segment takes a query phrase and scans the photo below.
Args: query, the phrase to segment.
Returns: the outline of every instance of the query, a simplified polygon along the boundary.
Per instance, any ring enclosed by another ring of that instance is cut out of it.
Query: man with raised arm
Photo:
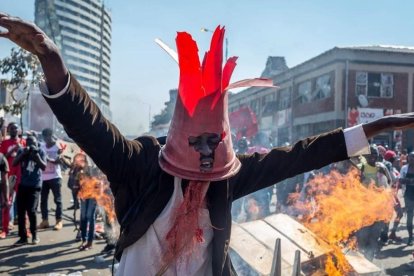
[[[414,126],[414,113],[390,116],[345,130],[339,129],[300,141],[291,147],[270,149],[269,153],[236,156],[232,147],[227,108],[227,90],[242,85],[273,85],[266,80],[254,79],[243,81],[230,85],[230,77],[235,66],[235,57],[230,58],[222,68],[224,29],[219,27],[214,32],[210,48],[201,64],[199,60],[197,45],[188,33],[178,32],[176,41],[178,53],[175,57],[180,67],[179,94],[167,139],[164,146],[154,137],[144,136],[132,141],[127,140],[112,123],[107,120],[74,77],[68,71],[55,44],[36,25],[0,12],[0,26],[5,29],[0,35],[39,57],[45,76],[45,87],[43,91],[46,100],[70,137],[89,155],[107,176],[116,199],[116,212],[122,228],[115,255],[120,262],[117,274],[123,275],[159,275],[235,275],[228,253],[232,221],[231,216],[231,207],[234,200],[297,174],[319,168],[331,163],[369,152],[367,138],[389,129],[406,129]]]

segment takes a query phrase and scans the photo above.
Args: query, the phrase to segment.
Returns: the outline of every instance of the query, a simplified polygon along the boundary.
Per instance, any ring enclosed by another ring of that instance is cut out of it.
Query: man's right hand
[[[6,28],[6,31],[0,31],[0,36],[8,39],[20,47],[30,52],[38,57],[45,75],[48,88],[50,93],[56,93],[65,87],[69,77],[68,71],[59,52],[58,48],[55,44],[39,27],[32,23],[23,20],[17,17],[13,17],[0,11],[0,27]]]
[[[34,24],[29,22],[24,21],[17,17],[13,17],[1,12],[0,13],[0,26],[8,30],[0,32],[0,37],[4,37],[9,39],[17,45],[26,50],[39,57],[44,56],[58,50],[56,46],[51,39],[47,37],[45,33],[38,27]]]

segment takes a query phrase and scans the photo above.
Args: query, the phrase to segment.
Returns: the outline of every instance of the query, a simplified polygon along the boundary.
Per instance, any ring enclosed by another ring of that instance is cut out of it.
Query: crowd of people
[[[95,238],[103,238],[110,236],[107,240],[107,245],[102,252],[110,253],[115,247],[116,238],[110,232],[117,228],[115,220],[110,221],[106,219],[107,215],[104,209],[97,205],[96,197],[99,197],[99,193],[111,193],[105,177],[90,160],[86,154],[80,150],[76,152],[65,153],[66,144],[58,142],[51,128],[44,128],[41,133],[29,131],[22,135],[18,123],[10,122],[3,133],[0,148],[0,188],[1,224],[0,239],[7,239],[10,235],[10,231],[16,230],[16,223],[19,238],[14,245],[19,246],[30,243],[35,245],[39,243],[38,229],[47,229],[51,228],[56,231],[60,231],[63,227],[63,211],[62,192],[65,188],[62,184],[63,174],[68,173],[67,187],[71,190],[73,205],[66,209],[74,211],[73,221],[77,230],[75,239],[80,242],[79,250],[91,250]],[[93,194],[81,193],[82,189],[87,189],[82,184],[82,180],[86,178],[96,179],[96,184],[101,189],[94,190]],[[48,204],[50,190],[55,204],[54,224],[49,223],[49,208]],[[97,219],[102,219],[104,226],[99,228],[96,224]],[[76,211],[80,209],[80,221],[76,219]],[[40,212],[41,220],[39,224],[37,218]]]

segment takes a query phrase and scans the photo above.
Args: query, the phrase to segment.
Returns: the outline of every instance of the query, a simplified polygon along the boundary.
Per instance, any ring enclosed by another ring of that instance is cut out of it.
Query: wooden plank
[[[277,215],[272,215],[265,218],[264,221],[268,223],[273,227],[300,246],[306,255],[311,251],[315,258],[325,255],[332,251],[332,250],[329,244],[319,238],[312,232],[303,225],[298,222],[287,215],[283,214],[275,214]],[[302,261],[310,260],[305,258],[305,257],[302,253]]]
[[[381,269],[371,262],[364,257],[361,253],[354,251],[350,251],[345,256],[345,257],[354,270],[358,275],[362,275],[366,276],[371,275],[380,275],[381,273]]]
[[[270,247],[265,245],[253,236],[239,225],[234,223],[232,227],[232,232],[230,246],[233,251],[245,262],[254,270],[261,275],[269,275],[271,271],[271,267],[273,260],[273,250],[274,244]],[[289,275],[291,272],[291,265],[287,263],[283,258],[282,261],[282,275]],[[270,235],[278,233],[274,230],[270,229],[272,231]],[[284,254],[283,250],[282,259]],[[283,249],[283,242],[282,247]]]
[[[291,266],[292,266],[294,262],[295,254],[296,250],[300,249],[297,244],[286,238],[287,237],[262,220],[258,220],[241,224],[240,227],[244,228],[248,232],[260,242],[269,248],[273,253],[274,249],[274,245],[277,238],[281,238],[282,255],[282,259],[286,262]],[[303,261],[309,260],[307,253],[302,250]]]

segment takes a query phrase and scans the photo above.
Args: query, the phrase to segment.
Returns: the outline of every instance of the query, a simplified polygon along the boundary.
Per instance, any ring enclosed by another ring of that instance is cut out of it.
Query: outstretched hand
[[[1,31],[0,36],[9,39],[17,45],[26,50],[39,57],[44,56],[48,54],[53,51],[57,51],[57,48],[51,39],[49,39],[41,29],[34,24],[29,22],[24,21],[17,17],[13,17],[1,12],[0,13],[0,26],[6,29],[6,31]]]
[[[372,137],[382,132],[389,130],[404,130],[414,128],[414,112],[411,113],[397,114],[389,116],[383,117],[375,121],[369,123],[363,124],[363,128],[365,133],[368,138]]]
[[[18,46],[30,52],[38,57],[44,71],[47,86],[50,94],[55,93],[65,87],[69,77],[68,71],[59,52],[58,48],[52,40],[37,26],[33,23],[25,21],[17,17],[13,17],[0,11],[0,26],[6,30],[0,30],[0,36],[8,39],[13,42]]]

